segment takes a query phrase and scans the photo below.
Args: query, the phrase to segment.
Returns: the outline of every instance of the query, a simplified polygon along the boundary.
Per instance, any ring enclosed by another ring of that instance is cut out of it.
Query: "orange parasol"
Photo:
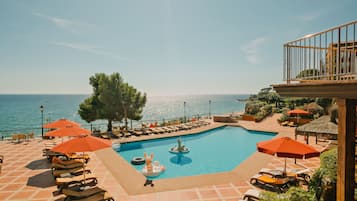
[[[60,119],[58,120],[44,125],[43,128],[62,128],[72,126],[78,126],[79,128],[80,124],[79,123],[66,119]]]
[[[282,137],[280,138],[274,138],[274,139],[261,142],[257,143],[257,148],[259,152],[268,153],[266,154],[275,155],[279,157],[305,159],[309,158],[316,157],[318,157],[321,153],[312,147],[306,144],[301,143],[288,137]],[[286,158],[285,161],[284,172],[286,172]]]
[[[300,109],[293,109],[295,110],[291,110],[286,113],[289,115],[306,115],[310,114],[310,113],[304,110]]]
[[[77,126],[72,126],[70,127],[66,127],[51,131],[50,131],[45,134],[45,136],[57,137],[61,137],[68,136],[73,137],[83,135],[87,135],[91,134],[91,131]]]
[[[300,109],[293,109],[295,110],[291,110],[286,113],[290,116],[291,115],[296,115],[296,124],[299,125],[299,118],[298,120],[299,115],[309,115],[310,113],[304,110]]]
[[[87,136],[82,136],[67,141],[52,148],[51,151],[63,153],[84,152],[90,152],[113,146],[110,140],[106,140],[92,136],[85,135]],[[85,164],[83,160],[83,170],[84,184],[85,182]]]
[[[69,140],[52,148],[51,150],[55,152],[65,153],[82,152],[90,152],[109,147],[113,146],[111,142],[112,141],[99,138],[92,136],[80,136],[80,137]]]

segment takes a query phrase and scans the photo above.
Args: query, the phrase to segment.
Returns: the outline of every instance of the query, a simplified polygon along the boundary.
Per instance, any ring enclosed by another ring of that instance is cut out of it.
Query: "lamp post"
[[[211,100],[209,100],[209,119],[211,119]]]
[[[41,116],[41,129],[42,139],[43,137],[44,132],[43,123],[43,117],[44,119],[43,115],[44,107],[43,105],[40,106]]]
[[[186,102],[184,100],[184,121],[186,124],[186,108],[185,110],[186,106]]]

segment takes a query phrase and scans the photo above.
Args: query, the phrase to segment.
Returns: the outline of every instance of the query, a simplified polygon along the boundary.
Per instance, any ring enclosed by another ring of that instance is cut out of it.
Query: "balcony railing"
[[[287,83],[296,82],[330,81],[349,80],[357,80],[357,21],[353,21],[318,33],[306,35],[302,38],[284,44],[284,79]]]

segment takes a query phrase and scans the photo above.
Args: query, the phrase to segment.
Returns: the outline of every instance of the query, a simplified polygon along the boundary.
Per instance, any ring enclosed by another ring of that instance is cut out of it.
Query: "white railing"
[[[315,34],[310,34],[296,40],[288,42],[284,45],[284,80],[290,83],[293,81],[301,81],[324,80],[328,81],[345,80],[352,80],[357,79],[357,30],[356,32],[357,21],[353,21]]]

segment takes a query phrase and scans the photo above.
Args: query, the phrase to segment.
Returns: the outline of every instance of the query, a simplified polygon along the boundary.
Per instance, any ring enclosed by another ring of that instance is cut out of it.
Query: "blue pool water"
[[[122,144],[118,153],[130,163],[130,162],[133,157],[142,157],[145,151],[148,154],[153,153],[154,157],[153,161],[157,160],[166,167],[165,172],[155,178],[155,179],[197,175],[215,173],[229,171],[233,169],[256,151],[256,143],[260,141],[271,139],[275,134],[273,133],[249,131],[239,127],[229,127],[227,126],[200,133],[200,134],[181,136],[183,144],[190,149],[190,153],[178,155],[169,153],[169,149],[177,144],[177,137],[166,138]],[[143,165],[134,166],[137,170],[141,170]]]

